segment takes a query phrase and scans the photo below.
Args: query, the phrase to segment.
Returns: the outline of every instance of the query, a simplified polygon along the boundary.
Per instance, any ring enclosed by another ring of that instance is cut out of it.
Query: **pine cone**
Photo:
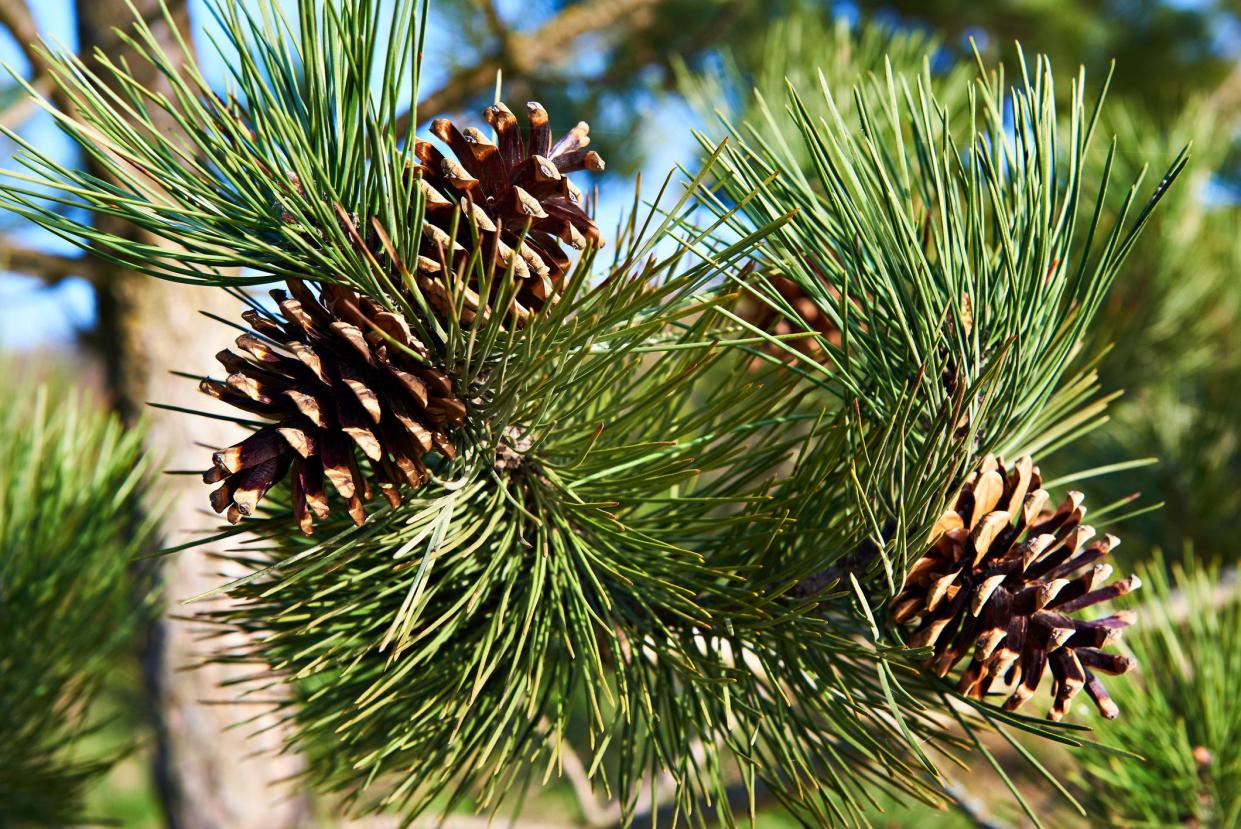
[[[449,378],[414,355],[426,356],[426,348],[412,336],[405,320],[368,299],[338,286],[324,286],[318,299],[298,280],[287,280],[292,297],[281,290],[272,291],[284,321],[252,308],[242,315],[252,330],[236,338],[239,352],[224,350],[216,357],[230,374],[225,382],[204,379],[200,390],[237,408],[274,422],[235,445],[213,454],[213,467],[203,475],[207,483],[222,483],[211,495],[211,506],[233,523],[252,514],[264,495],[287,474],[291,475],[292,509],[303,532],[311,535],[315,516],[323,519],[330,513],[324,478],[340,495],[358,525],[365,520],[364,501],[372,497],[375,484],[394,506],[400,503],[400,486],[418,487],[427,476],[422,458],[433,450],[451,459],[457,452],[446,431],[465,417],[465,405],[455,396]],[[354,448],[362,451],[369,474],[364,472]]]
[[[1091,541],[1095,530],[1081,523],[1085,512],[1082,493],[1070,492],[1057,510],[1046,509],[1048,495],[1029,456],[1022,457],[1007,472],[1001,459],[989,455],[967,480],[954,505],[936,522],[931,549],[910,569],[904,588],[889,605],[894,622],[917,624],[907,643],[912,647],[933,647],[929,666],[941,677],[972,651],[974,656],[960,677],[958,690],[980,699],[988,692],[1009,692],[1004,708],[1014,711],[1034,694],[1046,669],[1050,666],[1055,700],[1048,718],[1059,721],[1068,711],[1073,697],[1084,687],[1103,716],[1113,718],[1119,713],[1095,673],[1122,674],[1134,666],[1132,659],[1102,650],[1135,618],[1126,610],[1092,621],[1073,618],[1068,614],[1128,593],[1141,585],[1135,575],[1101,587],[1113,568],[1099,562],[1120,540],[1110,535]]]
[[[767,280],[779,295],[800,317],[801,322],[795,322],[763,300],[747,294],[741,300],[738,311],[742,318],[757,328],[777,336],[788,335],[808,330],[816,332],[833,345],[840,346],[842,333],[826,313],[791,279],[778,275],[769,276]],[[815,339],[809,336],[784,340],[784,344],[818,360],[823,356],[822,351]],[[776,357],[787,358],[792,355],[772,342],[762,346],[766,352]],[[828,289],[833,296],[840,295],[830,285]]]
[[[555,289],[572,262],[559,245],[562,241],[579,250],[588,244],[603,247],[602,233],[584,208],[585,197],[566,175],[583,169],[601,173],[605,163],[595,151],[587,151],[589,126],[581,121],[553,145],[546,109],[536,102],[527,103],[529,125],[523,134],[513,113],[501,102],[486,109],[483,116],[496,132],[497,144],[476,128],[458,129],[449,119],[436,119],[430,131],[450,148],[453,156],[448,158],[429,142],[415,139],[416,166],[426,200],[423,221],[423,247],[418,260],[418,286],[440,313],[449,314],[450,295],[444,284],[448,273],[459,274],[476,248],[474,233],[476,227],[485,262],[493,261],[499,274],[512,267],[519,286],[507,312],[520,323],[555,299]],[[233,101],[220,98],[211,107],[213,117],[226,134],[254,135],[247,114]],[[475,282],[462,291],[462,320],[468,324],[488,303]],[[355,243],[379,259],[381,240],[372,233],[371,225],[359,226],[347,228]],[[284,174],[291,192],[305,195],[299,178],[291,171]],[[278,198],[276,206],[287,223],[295,219]],[[273,174],[258,160],[254,161],[269,178]]]
[[[529,123],[523,139],[515,116],[502,102],[487,108],[483,115],[496,133],[498,144],[473,127],[461,131],[448,119],[433,120],[430,131],[450,148],[455,157],[447,157],[426,141],[416,141],[415,150],[427,200],[424,226],[425,254],[419,261],[423,273],[455,272],[474,248],[470,218],[477,227],[486,256],[494,259],[498,274],[511,265],[520,284],[511,312],[522,320],[554,298],[555,288],[571,264],[560,246],[561,240],[579,250],[589,243],[599,247],[603,241],[598,228],[584,209],[584,195],[567,179],[567,174],[584,169],[601,172],[605,164],[596,152],[584,150],[589,142],[587,123],[581,122],[553,145],[547,112],[539,103],[527,103]],[[450,238],[456,223],[456,240]]]

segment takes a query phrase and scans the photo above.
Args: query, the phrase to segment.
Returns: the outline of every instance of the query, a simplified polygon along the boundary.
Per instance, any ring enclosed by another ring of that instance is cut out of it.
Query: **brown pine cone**
[[[538,102],[527,103],[528,127],[523,133],[514,114],[501,102],[486,109],[483,115],[496,133],[496,142],[476,128],[458,129],[449,119],[435,119],[429,128],[452,152],[448,157],[429,142],[415,139],[414,149],[425,205],[422,246],[417,264],[418,286],[440,313],[449,314],[448,273],[458,277],[480,245],[484,264],[492,263],[501,275],[511,266],[518,285],[507,311],[520,324],[555,298],[557,285],[572,265],[560,242],[579,250],[588,244],[602,248],[603,236],[585,208],[585,197],[567,176],[582,169],[600,173],[606,165],[596,152],[587,150],[589,126],[581,121],[554,144],[546,110]],[[225,134],[252,134],[247,115],[233,100],[218,99],[210,109]],[[460,289],[463,321],[469,322],[492,298],[479,296],[480,287],[471,273],[471,284]],[[360,227],[356,221],[348,234],[371,255],[383,259],[382,241],[373,231],[374,219]],[[306,195],[296,173],[285,172],[290,194]],[[286,223],[295,219],[279,198],[275,205]]]
[[[299,280],[287,280],[291,297],[282,290],[271,291],[283,320],[251,308],[242,315],[252,330],[236,338],[237,351],[223,350],[216,357],[229,373],[225,382],[203,379],[200,390],[237,408],[273,422],[234,446],[216,452],[203,480],[221,485],[211,494],[211,506],[233,523],[252,514],[270,488],[290,473],[293,512],[303,532],[311,535],[315,516],[326,519],[329,509],[325,478],[347,504],[348,513],[359,526],[365,519],[364,501],[373,496],[373,485],[395,506],[400,503],[400,486],[418,487],[427,477],[422,458],[433,451],[453,459],[457,451],[447,432],[465,418],[465,405],[456,397],[450,379],[428,363],[426,351],[400,316],[345,288],[325,285],[318,298]]]
[[[778,295],[800,316],[800,321],[793,320],[758,297],[749,294],[743,295],[738,308],[738,314],[749,323],[759,329],[778,336],[810,331],[815,332],[832,345],[839,346],[841,342],[841,332],[832,320],[793,280],[781,275],[773,275],[766,278]],[[824,355],[816,339],[808,333],[802,337],[790,337],[783,341],[786,345],[812,358],[819,359]],[[763,346],[764,351],[774,356],[788,359],[792,356],[784,349],[773,343],[768,343]],[[840,296],[833,286],[827,289],[835,297]]]
[[[986,693],[1009,693],[1004,708],[1014,711],[1033,695],[1049,666],[1053,679],[1054,703],[1048,718],[1058,721],[1068,712],[1072,698],[1084,687],[1103,716],[1113,718],[1119,713],[1096,674],[1122,674],[1134,666],[1132,659],[1103,650],[1134,620],[1133,612],[1123,611],[1092,621],[1071,617],[1076,611],[1123,595],[1141,586],[1135,575],[1102,587],[1113,568],[1098,561],[1120,542],[1111,534],[1092,541],[1095,531],[1083,523],[1082,493],[1070,492],[1058,509],[1048,509],[1039,471],[1025,455],[1007,471],[1001,459],[989,455],[967,480],[954,505],[936,522],[931,549],[910,569],[903,589],[889,605],[893,621],[914,626],[908,645],[934,649],[928,666],[943,677],[972,651],[972,659],[959,678],[958,690],[981,700]]]
[[[597,153],[583,149],[589,144],[588,125],[582,121],[553,145],[547,112],[539,103],[527,103],[529,125],[523,136],[515,116],[502,102],[488,108],[483,115],[496,133],[496,143],[475,128],[458,129],[449,119],[433,120],[430,131],[450,148],[454,157],[446,156],[427,141],[416,141],[415,150],[427,198],[424,226],[424,254],[419,267],[426,273],[455,272],[474,248],[471,218],[478,231],[486,256],[494,259],[497,274],[512,266],[520,285],[511,311],[520,320],[554,300],[556,287],[572,263],[560,247],[561,241],[579,250],[588,244],[602,246],[601,232],[584,209],[585,198],[566,176],[579,170],[603,171],[604,163]],[[450,237],[456,223],[456,239]]]

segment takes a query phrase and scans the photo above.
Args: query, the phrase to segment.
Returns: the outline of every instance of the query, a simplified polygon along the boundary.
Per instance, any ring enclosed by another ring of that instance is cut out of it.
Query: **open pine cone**
[[[606,165],[598,153],[585,149],[590,142],[588,123],[580,122],[554,143],[547,111],[537,102],[527,103],[528,125],[523,133],[514,114],[502,102],[489,107],[482,113],[497,135],[495,141],[476,128],[458,129],[449,119],[434,119],[429,130],[452,151],[448,157],[429,142],[415,138],[414,152],[418,162],[410,171],[418,173],[425,200],[422,247],[418,261],[418,287],[445,314],[449,295],[444,286],[449,274],[458,275],[480,245],[484,263],[493,262],[498,274],[511,267],[519,286],[506,312],[520,324],[555,298],[556,287],[572,263],[560,242],[579,250],[589,244],[602,248],[602,233],[586,211],[584,194],[567,176],[582,169],[600,173]],[[218,99],[211,112],[228,135],[239,129],[243,135],[254,135],[248,116],[234,100]],[[463,321],[468,322],[492,300],[479,296],[477,283],[461,289]],[[350,234],[373,255],[380,254],[380,243],[368,226],[350,228]],[[285,173],[291,190],[304,197],[303,185],[296,174]],[[295,219],[277,202],[286,223]],[[259,160],[254,162],[270,174]]]
[[[519,321],[555,298],[556,286],[571,265],[559,242],[581,249],[587,244],[602,245],[599,229],[584,209],[584,196],[566,175],[579,170],[601,171],[605,164],[596,152],[584,150],[589,142],[587,123],[581,122],[553,144],[547,113],[540,103],[527,103],[528,125],[524,138],[514,114],[501,102],[486,109],[483,115],[496,133],[496,143],[474,127],[460,130],[448,119],[433,120],[430,131],[448,146],[455,157],[446,156],[427,141],[416,141],[415,150],[427,199],[424,227],[425,254],[420,260],[420,271],[433,274],[456,270],[474,248],[471,218],[478,231],[486,256],[493,259],[499,274],[511,265],[520,286],[510,310]],[[478,299],[469,312],[478,312]],[[451,237],[456,222],[456,239]]]
[[[324,479],[338,492],[358,525],[365,520],[364,502],[377,486],[393,505],[399,504],[401,485],[416,487],[427,477],[422,458],[433,450],[452,459],[457,451],[446,430],[464,418],[466,406],[455,396],[450,379],[414,355],[426,353],[403,319],[368,299],[338,286],[324,286],[318,299],[301,281],[287,280],[291,297],[282,290],[271,291],[284,321],[252,309],[242,315],[253,330],[236,338],[237,351],[223,350],[216,357],[229,373],[226,381],[202,380],[200,390],[237,408],[272,421],[236,445],[214,453],[212,467],[204,475],[205,482],[221,484],[210,496],[213,508],[234,523],[251,514],[272,486],[291,473],[292,509],[303,532],[311,534],[315,517],[324,518],[330,513]],[[355,449],[362,451],[369,473],[363,472]]]
[[[959,678],[958,690],[980,699],[987,693],[1009,693],[1004,708],[1014,711],[1034,694],[1046,670],[1051,667],[1054,700],[1049,719],[1061,720],[1083,686],[1103,716],[1113,718],[1119,713],[1096,674],[1122,674],[1134,666],[1132,659],[1103,650],[1135,617],[1126,610],[1092,621],[1073,618],[1071,613],[1125,594],[1141,586],[1135,575],[1101,587],[1113,568],[1099,562],[1120,541],[1111,534],[1091,541],[1096,531],[1083,523],[1082,493],[1070,492],[1060,506],[1052,511],[1037,468],[1026,455],[1006,470],[1001,459],[989,455],[967,480],[954,505],[936,522],[931,549],[910,569],[904,588],[889,605],[894,622],[915,625],[907,644],[934,649],[928,666],[943,677],[968,655],[973,657]]]

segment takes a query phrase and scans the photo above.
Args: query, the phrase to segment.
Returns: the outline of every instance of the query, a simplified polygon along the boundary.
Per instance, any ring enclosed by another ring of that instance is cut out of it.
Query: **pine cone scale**
[[[537,102],[527,102],[528,128],[526,150],[530,155],[547,156],[551,152],[552,142],[552,136],[549,124],[549,115],[542,105]]]
[[[498,147],[505,165],[511,169],[520,163],[524,155],[524,148],[521,137],[519,126],[515,116],[504,104],[497,104],[487,108],[484,112],[484,118],[496,133]]]
[[[1125,673],[1133,661],[1103,651],[1134,619],[1134,614],[1123,610],[1097,620],[1083,620],[1068,614],[1122,596],[1141,585],[1133,576],[1104,585],[1113,568],[1098,561],[1120,542],[1111,535],[1094,540],[1094,529],[1081,523],[1085,514],[1081,493],[1072,492],[1053,510],[1046,509],[1047,497],[1037,468],[1024,456],[1008,471],[999,459],[988,457],[966,481],[954,504],[935,524],[936,537],[927,553],[910,568],[904,587],[889,605],[894,622],[914,625],[907,644],[932,649],[929,668],[944,677],[973,652],[958,681],[959,691],[981,699],[988,693],[1007,692],[1006,709],[1015,710],[1035,693],[1045,672],[1052,675],[1053,702],[1049,717],[1060,720],[1084,687],[1103,716],[1116,716],[1116,708],[1089,668],[1098,667],[1105,673]]]
[[[233,504],[242,516],[249,516],[253,513],[259,501],[286,472],[289,460],[286,454],[244,469],[235,476],[235,483],[230,487]]]
[[[262,429],[239,443],[213,454],[212,461],[215,466],[221,467],[229,473],[236,473],[246,468],[260,464],[284,454],[288,445],[274,429]]]
[[[294,452],[304,460],[317,454],[317,445],[314,439],[313,432],[302,425],[293,423],[276,428],[276,430]]]

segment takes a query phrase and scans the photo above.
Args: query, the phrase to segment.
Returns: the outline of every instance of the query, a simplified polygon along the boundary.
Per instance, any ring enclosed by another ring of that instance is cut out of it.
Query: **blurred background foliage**
[[[1148,591],[1144,598],[1143,622],[1125,642],[1145,669],[1143,682],[1123,685],[1116,698],[1127,714],[1106,729],[1112,745],[1145,758],[1143,762],[1130,762],[1121,756],[1083,755],[1080,782],[1094,813],[1116,826],[1238,826],[1241,820],[1241,710],[1234,702],[1241,693],[1241,605],[1236,592],[1236,576],[1189,554],[1168,572],[1159,556],[1142,569]]]
[[[1065,86],[1080,63],[1096,89],[1116,62],[1102,129],[1120,140],[1114,181],[1129,182],[1143,166],[1162,171],[1183,145],[1193,144],[1190,170],[1160,208],[1120,275],[1082,353],[1111,346],[1098,368],[1104,390],[1120,393],[1104,425],[1043,465],[1064,472],[1151,457],[1152,463],[1079,483],[1097,505],[1140,494],[1135,506],[1162,504],[1114,530],[1125,540],[1117,555],[1126,568],[1164,552],[1145,572],[1155,589],[1138,600],[1169,611],[1131,643],[1144,668],[1133,687],[1116,683],[1127,716],[1101,729],[1101,737],[1162,761],[1143,770],[1113,757],[1088,759],[1078,778],[1096,819],[1105,814],[1118,825],[1236,826],[1236,804],[1219,793],[1236,790],[1236,709],[1238,624],[1235,600],[1216,596],[1218,584],[1235,586],[1236,526],[1241,510],[1241,11],[1240,0],[863,0],[829,3],[790,0],[436,0],[419,121],[443,114],[475,116],[493,97],[499,70],[508,101],[542,100],[562,128],[583,117],[617,187],[602,186],[599,210],[605,229],[615,220],[632,174],[648,170],[657,180],[670,165],[695,157],[691,128],[712,128],[711,110],[743,115],[756,88],[779,107],[786,75],[806,85],[821,67],[833,89],[847,89],[859,72],[882,72],[885,53],[896,66],[914,67],[925,58],[949,105],[962,61],[1013,58],[1017,40],[1029,54],[1046,51]],[[57,710],[46,734],[61,735],[103,722],[80,747],[86,760],[69,762],[57,808],[88,807],[127,826],[158,825],[142,752],[128,756],[86,794],[76,773],[144,734],[133,708],[139,673],[124,652],[133,603],[114,589],[127,570],[116,563],[141,547],[142,534],[116,535],[116,499],[89,487],[74,508],[96,507],[86,546],[63,534],[38,537],[61,579],[73,561],[92,574],[90,595],[104,604],[79,603],[72,623],[101,633],[86,652],[56,650],[55,670],[74,661],[75,682],[104,691],[94,709]],[[0,406],[4,451],[32,451],[16,437],[28,433],[39,365],[73,373],[74,385],[106,388],[98,368],[112,342],[96,326],[108,292],[83,260],[68,260],[57,243],[7,223],[0,260],[10,272],[0,277],[0,345],[11,354],[0,365]],[[137,461],[134,445],[82,402],[71,403],[55,383],[41,416],[53,435],[74,415],[94,425],[82,433],[88,445],[60,445],[71,458],[91,458],[107,443],[108,459],[96,467],[68,464],[44,486],[69,487],[89,468],[92,486],[120,487]],[[875,820],[881,826],[1013,825],[1004,805],[976,792],[1002,789],[988,773],[972,775],[960,811],[934,819],[895,807]],[[562,781],[528,814],[608,826]],[[0,90],[0,120],[36,136],[49,127],[6,87]],[[41,28],[72,42],[73,0],[33,4]],[[3,55],[22,68],[21,25],[2,2]],[[0,533],[6,556],[30,550],[27,538]],[[195,32],[212,24],[201,5],[190,3]],[[1181,723],[1184,732],[1147,734],[1151,722]],[[758,822],[773,829],[793,824],[769,811]],[[1209,592],[1211,611],[1184,613]],[[1051,825],[1083,824],[1067,813]],[[28,676],[0,670],[8,684]]]
[[[117,418],[72,390],[72,379],[63,374],[39,381],[26,378],[10,361],[0,361],[0,369],[17,381],[0,388],[0,746],[0,818],[12,827],[69,825],[91,816],[88,806],[91,787],[110,766],[133,747],[133,728],[117,727],[120,709],[104,702],[130,660],[135,632],[152,604],[134,597],[147,591],[133,591],[134,560],[148,549],[157,521],[143,504],[153,464],[144,458],[144,429],[124,427]]]
[[[1124,530],[1127,537],[1141,545],[1128,555],[1144,558],[1156,547],[1176,559],[1186,544],[1235,559],[1239,555],[1232,533],[1241,510],[1241,297],[1241,216],[1226,165],[1236,146],[1238,97],[1218,91],[1191,93],[1172,117],[1160,117],[1139,98],[1110,108],[1106,124],[1127,150],[1119,156],[1118,174],[1125,175],[1191,144],[1194,160],[1183,187],[1175,188],[1139,243],[1092,334],[1095,344],[1112,348],[1099,367],[1106,389],[1125,392],[1113,406],[1111,422],[1068,451],[1064,463],[1110,464],[1124,458],[1153,457],[1154,464],[1090,482],[1099,493],[1117,498],[1140,491],[1145,502],[1163,502],[1162,508],[1144,514]]]

